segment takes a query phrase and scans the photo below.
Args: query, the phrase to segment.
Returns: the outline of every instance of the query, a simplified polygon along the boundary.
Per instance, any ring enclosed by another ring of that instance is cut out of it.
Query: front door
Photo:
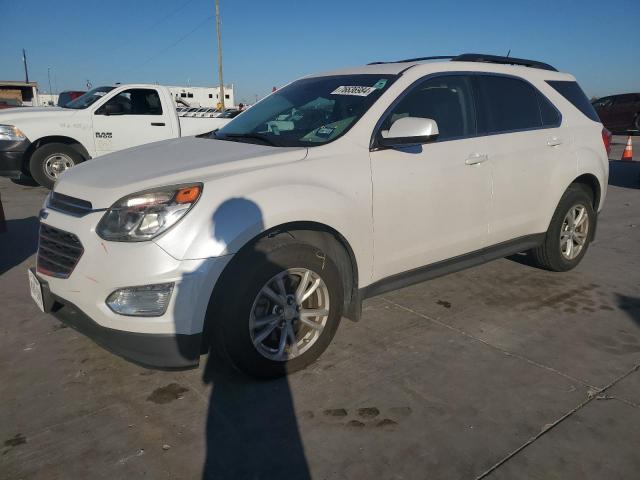
[[[173,134],[171,124],[166,117],[172,112],[163,112],[161,101],[157,90],[137,88],[121,92],[97,109],[93,117],[93,126],[96,155],[100,155],[156,141],[172,138]]]
[[[385,117],[377,134],[385,136],[392,123],[403,116],[435,119],[440,132],[436,141],[418,146],[375,150],[370,153],[373,185],[374,249],[374,276],[375,280],[478,250],[488,245],[488,223],[490,214],[492,189],[491,169],[484,138],[476,136],[477,128],[476,111],[471,79],[466,75],[433,76],[413,87]]]

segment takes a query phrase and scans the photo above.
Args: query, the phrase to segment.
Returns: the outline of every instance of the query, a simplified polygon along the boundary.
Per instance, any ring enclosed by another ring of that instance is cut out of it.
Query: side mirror
[[[413,117],[404,117],[397,120],[393,123],[386,136],[378,138],[378,145],[385,147],[390,147],[416,145],[423,144],[435,140],[439,133],[437,124],[434,119]]]
[[[120,115],[124,113],[124,108],[121,103],[113,102],[108,102],[100,109],[100,113],[108,116],[111,115]]]

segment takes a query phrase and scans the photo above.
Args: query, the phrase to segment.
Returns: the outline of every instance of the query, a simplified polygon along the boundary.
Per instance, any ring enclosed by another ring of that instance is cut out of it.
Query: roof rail
[[[456,57],[455,55],[451,56],[436,56],[420,57],[407,59],[403,60],[389,61],[381,61],[368,63],[367,65],[377,65],[395,63],[407,63],[423,61],[432,60],[452,59]]]
[[[469,53],[464,54],[452,58],[452,61],[480,62],[483,63],[492,63],[510,65],[517,65],[553,71],[557,71],[557,69],[549,64],[533,60],[509,57],[492,55]]]
[[[368,63],[368,65],[377,65],[393,63],[411,63],[430,60],[444,60],[473,62],[492,63],[508,65],[515,65],[554,71],[558,70],[549,64],[533,60],[510,57],[482,54],[470,53],[466,53],[455,56],[433,56],[421,57],[392,61],[381,61]]]

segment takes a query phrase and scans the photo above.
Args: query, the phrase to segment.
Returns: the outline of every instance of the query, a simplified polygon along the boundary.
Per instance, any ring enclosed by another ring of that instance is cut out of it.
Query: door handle
[[[152,121],[151,126],[165,126],[165,123],[163,122],[153,122]]]
[[[547,142],[547,146],[552,146],[550,147],[558,146],[562,144],[562,140],[556,137],[552,137],[554,138],[550,138]]]
[[[469,155],[465,161],[466,166],[467,165],[472,165],[479,164],[488,160],[488,155],[484,154],[477,153],[473,153]]]

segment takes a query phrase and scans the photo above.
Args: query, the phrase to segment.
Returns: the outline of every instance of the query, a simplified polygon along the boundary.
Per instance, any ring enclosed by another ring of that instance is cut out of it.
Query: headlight
[[[0,125],[0,140],[19,141],[25,140],[26,136],[16,127],[12,125]]]
[[[127,196],[119,200],[107,210],[98,225],[96,231],[101,238],[111,241],[145,241],[153,238],[168,229],[179,221],[195,204],[199,198],[202,191],[202,184],[191,184],[165,187],[141,192]]]

